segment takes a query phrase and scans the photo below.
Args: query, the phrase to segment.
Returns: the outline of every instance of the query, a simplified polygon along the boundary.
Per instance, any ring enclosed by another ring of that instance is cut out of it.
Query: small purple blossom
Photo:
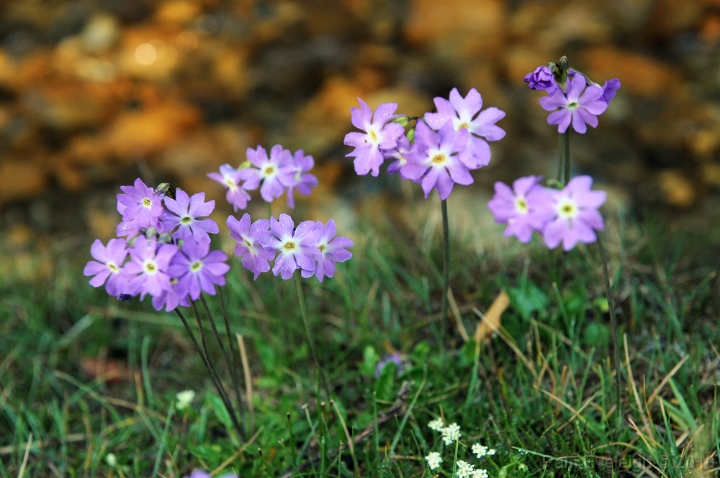
[[[395,352],[387,355],[377,363],[375,370],[375,377],[379,378],[383,369],[384,369],[387,364],[392,363],[396,365],[397,370],[396,375],[400,375],[403,371],[402,364],[402,358],[399,353]]]
[[[425,113],[425,119],[430,127],[435,130],[440,130],[447,122],[451,122],[455,132],[466,128],[470,133],[467,139],[467,144],[461,153],[461,160],[472,170],[489,164],[491,152],[487,141],[496,141],[502,139],[506,134],[504,130],[495,124],[505,116],[505,112],[495,107],[491,107],[481,111],[483,103],[482,97],[476,89],[472,88],[464,99],[456,88],[453,88],[449,95],[449,99],[438,97],[433,99],[438,113]]]
[[[597,116],[606,110],[608,103],[602,99],[604,92],[603,88],[597,85],[586,86],[586,78],[579,74],[567,80],[567,95],[559,88],[551,95],[540,99],[541,106],[547,111],[552,111],[547,119],[549,125],[558,125],[558,133],[564,133],[572,123],[573,129],[577,132],[583,134],[587,131],[586,124],[596,128],[598,121]]]
[[[602,191],[591,191],[592,181],[591,176],[579,176],[572,179],[563,190],[557,191],[550,190],[551,203],[554,215],[546,225],[543,232],[546,244],[549,248],[554,249],[562,242],[564,251],[570,251],[578,242],[591,243],[597,239],[595,230],[604,230],[604,221],[597,209],[606,201],[606,193]]]
[[[433,188],[437,188],[440,197],[443,201],[449,196],[455,183],[465,185],[473,183],[473,179],[466,164],[457,155],[464,150],[469,135],[468,130],[464,128],[456,132],[449,121],[437,133],[422,121],[417,123],[415,135],[415,141],[419,148],[407,157],[408,162],[400,171],[405,177],[421,183],[426,199]]]
[[[218,182],[228,189],[226,196],[227,202],[233,206],[233,210],[245,209],[251,197],[244,188],[244,181],[253,174],[248,169],[242,170],[233,168],[228,164],[224,164],[220,166],[220,173],[212,172],[207,174],[208,177]]]
[[[362,99],[357,98],[361,108],[351,107],[351,121],[353,125],[365,133],[353,132],[347,133],[344,139],[344,144],[356,148],[346,157],[354,157],[355,172],[359,175],[365,175],[370,172],[375,177],[379,175],[379,169],[385,158],[384,152],[395,148],[399,139],[404,133],[404,129],[400,124],[390,121],[395,118],[394,113],[398,105],[394,103],[385,103],[380,105],[373,114],[372,110]]]
[[[170,244],[163,244],[158,247],[158,243],[155,239],[149,240],[143,235],[137,237],[134,246],[129,250],[131,262],[127,263],[124,268],[128,274],[138,274],[130,280],[130,289],[141,294],[141,301],[147,293],[153,296],[161,295],[163,291],[171,291],[170,278],[167,273],[170,262],[177,251],[177,246]]]
[[[619,79],[615,78],[605,82],[602,87],[603,91],[602,100],[606,102],[609,106],[610,101],[615,97],[617,90],[621,87],[621,83]]]
[[[278,221],[273,216],[270,220],[271,235],[264,239],[264,245],[278,252],[273,268],[274,275],[281,275],[282,279],[287,280],[291,278],[295,270],[299,268],[306,270],[314,270],[315,264],[314,258],[321,253],[315,245],[319,233],[315,230],[313,221],[304,221],[294,230],[294,223],[291,217],[282,213]]]
[[[121,186],[122,194],[117,194],[117,210],[122,216],[122,222],[116,227],[116,233],[118,237],[123,237],[136,235],[142,230],[152,227],[158,228],[159,223],[159,219],[164,211],[162,203],[162,197],[149,187],[139,178],[134,181],[134,186]]]
[[[168,232],[177,227],[174,237],[185,240],[192,239],[198,242],[204,239],[209,239],[209,233],[216,234],[220,231],[216,222],[211,219],[198,219],[202,217],[209,216],[214,209],[215,201],[213,200],[205,202],[205,193],[196,193],[191,197],[184,191],[178,188],[176,191],[176,199],[165,197],[164,202],[166,207],[172,214],[163,214],[162,219],[163,231]]]
[[[225,286],[225,275],[230,269],[226,263],[227,257],[224,252],[217,250],[210,251],[210,238],[208,237],[196,242],[190,237],[183,245],[179,252],[174,256],[168,270],[170,276],[179,280],[176,286],[177,293],[180,298],[188,296],[193,300],[198,300],[202,291],[210,295],[215,295],[215,285]]]
[[[515,180],[512,188],[501,182],[495,182],[495,194],[487,206],[493,214],[496,222],[508,224],[503,236],[510,236],[515,235],[521,242],[526,243],[530,241],[533,230],[541,232],[548,220],[554,216],[549,194],[539,183],[541,177],[529,176]]]
[[[529,73],[524,77],[524,81],[528,84],[529,88],[535,90],[543,90],[548,91],[548,94],[552,95],[558,87],[553,74],[549,67],[544,65],[536,68],[533,72]]]
[[[316,240],[314,244],[319,251],[314,269],[303,269],[301,272],[303,277],[307,278],[315,275],[321,283],[324,277],[332,278],[335,271],[335,263],[346,261],[353,257],[351,253],[345,249],[354,246],[353,241],[345,237],[336,237],[336,226],[334,220],[330,219],[325,227],[321,221],[317,221],[314,226],[316,233]]]
[[[248,190],[253,190],[257,188],[261,181],[260,193],[262,198],[267,202],[271,202],[276,198],[282,195],[286,188],[294,184],[295,180],[294,178],[295,170],[292,163],[292,156],[290,152],[278,144],[271,149],[269,157],[266,150],[262,146],[258,146],[256,149],[248,148],[246,153],[248,161],[256,168],[250,168],[251,173],[244,184],[244,188]]]
[[[91,256],[96,260],[87,262],[83,272],[84,276],[95,276],[88,282],[94,287],[99,287],[105,284],[105,288],[109,295],[116,297],[124,293],[129,293],[128,285],[129,279],[127,272],[122,268],[128,253],[125,239],[110,239],[106,247],[100,240],[96,239],[91,247]]]
[[[269,262],[275,258],[275,251],[262,245],[262,242],[268,240],[270,235],[270,221],[266,219],[261,219],[251,224],[250,214],[245,213],[239,221],[234,216],[229,216],[226,223],[230,231],[230,235],[237,243],[235,247],[235,255],[239,258],[241,258],[241,262],[244,267],[254,273],[254,281],[262,273],[270,270]]]
[[[303,195],[309,195],[311,192],[311,188],[318,185],[318,180],[316,176],[308,173],[314,166],[314,158],[310,155],[305,155],[304,150],[298,150],[293,155],[291,164],[293,172],[293,183],[287,187],[287,201],[290,208],[295,208],[293,193],[295,188]]]
[[[182,478],[212,478],[212,476],[209,472],[199,469],[194,469],[189,476],[188,474]],[[239,476],[233,473],[229,473],[218,476],[218,478],[240,478]]]

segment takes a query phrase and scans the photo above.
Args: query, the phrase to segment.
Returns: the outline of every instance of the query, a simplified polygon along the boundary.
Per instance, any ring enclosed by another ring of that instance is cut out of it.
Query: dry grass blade
[[[31,431],[26,445],[22,463],[21,467],[18,474],[18,478],[22,478],[25,472],[27,464],[32,443],[33,436]]]
[[[662,389],[668,382],[677,372],[684,363],[689,359],[689,355],[685,355],[673,368],[663,379],[659,385],[654,389],[647,401],[647,405],[650,405],[654,400]]]
[[[448,288],[447,292],[447,296],[451,311],[452,311],[452,316],[454,319],[455,325],[460,335],[464,342],[469,342],[469,336],[463,324],[460,311],[456,301],[452,292],[452,289]]]
[[[239,456],[255,441],[262,431],[264,427],[261,426],[249,440],[237,451],[220,465],[215,469],[211,473],[212,477],[221,471]]]
[[[253,396],[252,379],[251,377],[249,363],[247,355],[243,336],[237,333],[236,336],[239,348],[239,352],[241,357],[241,361],[246,389],[246,396],[249,414],[249,425],[250,433],[253,433],[254,429],[254,413]]]
[[[499,329],[501,322],[501,316],[510,304],[510,300],[508,295],[503,289],[494,300],[487,312],[482,318],[481,322],[478,324],[474,333],[474,338],[478,348],[481,343],[486,343],[492,332]]]
[[[646,410],[642,405],[631,369],[628,349],[627,336],[625,333],[623,339],[625,351],[626,367],[627,371],[628,383],[630,384],[635,402],[642,419],[644,427],[645,428],[650,439],[657,446],[652,427],[646,415]]]
[[[517,347],[512,339],[500,328],[493,328],[493,324],[487,323],[493,332],[497,333],[500,338],[511,348],[516,355],[526,366],[536,380],[537,380],[537,373],[534,368],[532,364]],[[473,312],[480,318],[484,321],[486,320],[483,315],[477,308],[473,307]]]

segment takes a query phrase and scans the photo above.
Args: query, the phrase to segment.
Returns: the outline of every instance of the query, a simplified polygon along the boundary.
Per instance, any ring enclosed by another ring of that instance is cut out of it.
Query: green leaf
[[[360,372],[365,376],[369,377],[373,377],[375,374],[375,369],[377,364],[380,360],[380,357],[372,345],[367,345],[363,351],[363,362],[359,368]]]
[[[549,300],[547,296],[540,288],[535,285],[530,283],[526,283],[524,288],[517,287],[508,289],[508,294],[510,297],[513,308],[518,311],[525,320],[529,320],[533,312],[538,311],[543,315],[548,304]]]
[[[397,365],[393,362],[388,362],[382,369],[379,377],[376,382],[375,387],[376,395],[378,399],[388,401],[392,400],[394,397],[394,384],[397,371]]]
[[[213,392],[208,392],[206,396],[206,401],[209,406],[213,411],[220,422],[229,430],[233,427],[232,421],[228,412],[222,400],[218,395]]]
[[[605,347],[609,344],[610,336],[610,330],[606,325],[595,322],[591,322],[585,327],[583,335],[583,344],[590,347],[598,347],[600,348]]]

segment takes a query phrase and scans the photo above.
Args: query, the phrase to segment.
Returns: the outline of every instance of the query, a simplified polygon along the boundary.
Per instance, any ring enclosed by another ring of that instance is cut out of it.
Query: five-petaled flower
[[[583,134],[587,131],[588,124],[594,128],[598,123],[597,115],[602,113],[608,108],[608,102],[603,99],[604,91],[602,87],[594,84],[586,87],[586,79],[582,74],[577,74],[567,81],[567,93],[563,92],[561,88],[556,89],[552,95],[541,98],[540,103],[544,109],[551,112],[547,119],[549,125],[558,125],[558,133],[564,133],[571,124],[576,132]]]

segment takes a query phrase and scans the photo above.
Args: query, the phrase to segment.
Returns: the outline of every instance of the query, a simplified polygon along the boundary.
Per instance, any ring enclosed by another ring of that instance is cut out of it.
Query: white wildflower
[[[445,445],[449,445],[458,440],[461,435],[460,430],[460,426],[455,423],[453,423],[446,427],[441,430],[442,434],[442,438]]]
[[[457,463],[457,474],[456,472],[458,478],[471,478],[474,472],[474,466],[462,460],[458,460]]]
[[[488,448],[487,446],[483,446],[478,443],[472,445],[471,450],[477,457],[477,458],[481,458],[486,455],[488,454]]]
[[[442,419],[441,418],[437,418],[437,419],[431,421],[428,425],[429,428],[435,431],[441,431],[444,427],[444,423]]]
[[[488,478],[488,473],[486,469],[475,469],[472,475],[471,474],[471,478]]]
[[[195,396],[195,392],[192,390],[186,390],[176,394],[177,403],[176,404],[176,408],[179,410],[184,410],[190,405],[193,400]]]
[[[428,464],[428,467],[432,470],[434,470],[438,468],[442,462],[442,458],[438,452],[430,452],[425,458]]]
[[[112,453],[108,453],[105,457],[106,462],[110,467],[115,468],[117,464],[117,460],[116,455]]]

